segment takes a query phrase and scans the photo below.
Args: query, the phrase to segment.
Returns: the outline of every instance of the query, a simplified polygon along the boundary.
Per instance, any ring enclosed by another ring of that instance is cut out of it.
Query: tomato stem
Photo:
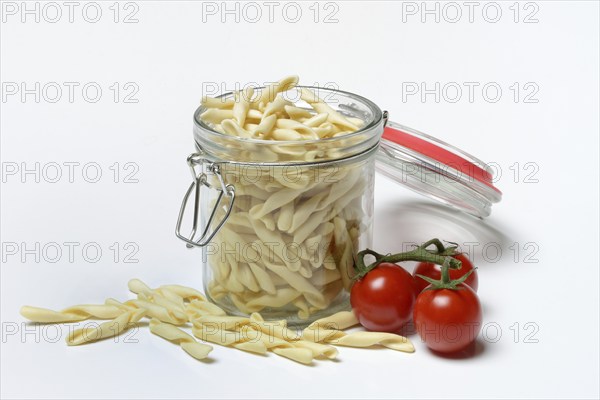
[[[426,276],[419,274],[415,275],[421,278],[431,284],[425,290],[448,289],[453,290],[457,290],[460,284],[465,282],[468,277],[475,271],[471,270],[460,278],[453,280],[451,280],[448,273],[449,269],[449,266],[442,266],[442,277],[439,281]]]
[[[447,284],[451,281],[449,273],[449,269],[447,264],[445,263],[444,263],[441,268],[441,279],[442,283]]]
[[[426,242],[410,251],[401,253],[383,255],[370,249],[364,250],[358,253],[355,267],[357,271],[355,279],[360,279],[379,264],[384,262],[395,263],[406,261],[414,261],[434,263],[442,266],[442,274],[446,273],[448,282],[450,281],[448,268],[457,269],[461,268],[461,261],[452,257],[458,255],[457,246],[451,246],[446,248],[439,239],[435,238]],[[375,257],[375,261],[367,266],[364,259],[367,254]],[[426,249],[432,245],[435,245],[435,250]]]

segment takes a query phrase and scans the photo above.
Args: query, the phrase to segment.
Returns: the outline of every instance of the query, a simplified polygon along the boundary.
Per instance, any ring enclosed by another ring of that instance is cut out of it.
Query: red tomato
[[[421,338],[429,348],[435,351],[446,353],[452,353],[464,349],[475,340],[481,328],[482,316],[482,309],[476,293],[468,285],[458,284],[456,290],[450,289],[432,289],[421,292],[417,297],[414,310],[414,321],[415,327]]]
[[[416,295],[414,279],[411,274],[398,265],[391,263],[381,263],[362,278],[356,281],[352,287],[350,301],[356,316],[360,323],[368,330],[384,332],[396,332],[411,320],[413,307]]]
[[[478,289],[478,278],[477,273],[471,261],[463,254],[459,254],[453,257],[454,258],[460,260],[462,264],[461,269],[449,269],[449,275],[452,280],[460,278],[470,271],[473,271],[464,283],[471,287],[476,293]],[[419,293],[429,286],[429,283],[423,279],[417,276],[417,274],[429,277],[438,281],[441,277],[441,266],[436,264],[430,263],[422,262],[418,264],[413,273],[417,287],[417,293]]]

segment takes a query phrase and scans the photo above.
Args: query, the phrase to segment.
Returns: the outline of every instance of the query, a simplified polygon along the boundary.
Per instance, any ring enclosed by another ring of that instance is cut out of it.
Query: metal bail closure
[[[186,242],[186,247],[191,248],[195,246],[202,247],[208,244],[224,224],[230,215],[235,199],[235,188],[231,185],[226,185],[221,174],[220,164],[212,162],[202,157],[202,153],[193,153],[187,158],[187,162],[190,168],[192,174],[193,180],[185,194],[182,202],[178,218],[175,232],[177,237]],[[213,209],[199,237],[195,239],[197,234],[200,216],[200,192],[203,187],[218,191],[219,194]],[[181,233],[181,227],[187,204],[192,192],[194,193],[194,208],[193,225],[189,236],[183,236]],[[211,231],[211,227],[219,209],[223,210],[222,206],[225,206],[225,213],[223,217]],[[219,182],[219,188],[213,185],[209,182],[207,172],[216,176]],[[229,198],[229,202],[225,203],[224,196]]]

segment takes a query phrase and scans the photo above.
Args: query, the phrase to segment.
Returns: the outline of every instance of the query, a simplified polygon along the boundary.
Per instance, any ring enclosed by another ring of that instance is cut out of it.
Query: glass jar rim
[[[305,140],[270,140],[249,138],[245,138],[224,134],[217,131],[200,119],[200,114],[208,108],[201,105],[195,110],[193,118],[195,127],[202,129],[221,138],[235,142],[248,144],[287,145],[298,145],[329,144],[353,138],[361,135],[378,126],[383,118],[384,113],[374,102],[364,97],[351,92],[336,89],[332,89],[315,86],[308,86],[298,85],[293,88],[303,88],[316,91],[317,93],[322,92],[335,93],[343,95],[358,101],[368,107],[372,113],[371,119],[363,126],[357,130],[348,134],[329,138]],[[233,96],[234,92],[228,92],[215,97],[218,99],[224,99]],[[253,88],[256,90],[261,90],[266,88],[264,86]]]

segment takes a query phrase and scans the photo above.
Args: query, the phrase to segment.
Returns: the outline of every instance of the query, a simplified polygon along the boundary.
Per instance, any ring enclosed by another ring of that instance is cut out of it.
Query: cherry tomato
[[[461,269],[449,269],[450,280],[459,279],[470,271],[473,271],[464,283],[471,287],[476,293],[478,289],[478,278],[477,273],[471,261],[463,254],[459,254],[453,257],[454,258],[460,260],[462,264]],[[413,273],[417,287],[417,293],[421,292],[430,284],[426,281],[416,275],[418,274],[429,277],[438,281],[441,277],[441,266],[436,264],[430,263],[422,262],[418,264]]]
[[[355,282],[351,290],[351,304],[358,320],[367,330],[385,332],[397,332],[407,323],[411,321],[413,308],[416,296],[416,289],[413,276],[400,266],[392,263],[381,263],[360,279]]]
[[[430,289],[422,291],[417,297],[414,310],[414,321],[415,327],[421,338],[429,348],[435,351],[446,353],[452,353],[462,350],[475,340],[481,328],[482,316],[482,309],[476,293],[469,286],[462,284],[457,284],[456,289]]]

